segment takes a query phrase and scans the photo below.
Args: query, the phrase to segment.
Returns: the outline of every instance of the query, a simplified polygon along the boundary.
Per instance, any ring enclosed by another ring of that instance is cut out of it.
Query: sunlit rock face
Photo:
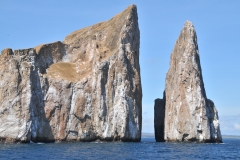
[[[29,142],[30,140],[34,142],[75,141],[92,141],[96,140],[113,141],[141,141],[142,109],[142,93],[140,76],[139,55],[139,47],[140,35],[138,25],[137,9],[135,5],[131,5],[125,10],[108,21],[97,24],[74,32],[65,38],[64,42],[57,42],[43,45],[33,48],[13,51],[10,49],[3,50],[0,59],[0,138],[2,142]]]
[[[164,97],[165,101],[164,138],[165,141],[183,142],[222,142],[222,140],[218,118],[218,113],[215,107],[213,102],[207,98],[205,91],[202,74],[200,63],[196,32],[192,23],[188,21],[185,24],[177,41],[171,55],[170,66],[166,76],[165,95]],[[156,119],[161,119],[162,114],[159,112],[155,113]],[[155,122],[155,126],[162,122],[161,121]]]

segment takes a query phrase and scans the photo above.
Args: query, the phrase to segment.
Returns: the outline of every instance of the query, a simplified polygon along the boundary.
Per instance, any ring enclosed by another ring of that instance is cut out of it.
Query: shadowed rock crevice
[[[155,100],[154,111],[154,126],[155,138],[156,142],[162,142],[166,141],[164,139],[164,127],[165,111],[165,92],[164,94],[164,98],[162,99],[157,99]]]
[[[34,142],[55,142],[54,137],[52,133],[51,127],[47,118],[46,119],[46,114],[44,108],[45,104],[44,103],[44,95],[43,91],[41,87],[40,78],[38,72],[38,68],[35,67],[35,62],[36,54],[34,51],[30,51],[30,55],[32,60],[32,63],[30,69],[30,77],[31,91],[30,110],[30,114],[31,130],[29,130],[31,135],[31,139],[30,140]]]

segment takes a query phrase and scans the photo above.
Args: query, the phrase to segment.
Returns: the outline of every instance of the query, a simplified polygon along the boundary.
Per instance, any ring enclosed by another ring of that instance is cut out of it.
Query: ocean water
[[[51,143],[45,144],[41,143],[35,144],[0,144],[0,159],[32,159],[30,160],[39,159],[124,159],[128,160],[141,159],[240,159],[240,137],[227,137],[223,139],[224,143],[222,144],[210,144],[188,143],[156,143],[153,137],[143,137],[141,142],[137,143],[109,142],[95,142],[55,143]]]

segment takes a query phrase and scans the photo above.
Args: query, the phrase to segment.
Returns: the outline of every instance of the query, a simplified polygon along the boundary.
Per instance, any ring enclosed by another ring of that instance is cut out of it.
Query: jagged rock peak
[[[115,40],[114,38],[116,38],[115,36],[119,34],[121,30],[122,25],[124,24],[127,26],[131,24],[132,23],[137,23],[138,19],[137,13],[137,9],[136,5],[130,5],[129,7],[122,12],[118,14],[112,18],[108,21],[102,22],[89,27],[84,28],[76,31],[72,33],[65,38],[64,43],[68,43],[74,41],[79,38],[79,35],[84,36],[82,35],[87,35],[96,33],[100,30],[104,30],[105,27],[109,27],[108,31],[110,32],[107,34],[114,34],[112,39]],[[116,43],[116,41],[111,42],[111,40],[110,38],[106,40],[110,43]],[[117,31],[119,32],[114,32]]]
[[[135,5],[131,5],[126,10],[109,20],[74,32],[65,38],[63,42],[58,41],[53,43],[40,45],[34,48],[13,51],[9,49],[4,50],[0,58],[0,134],[0,141],[7,142],[43,142],[66,141],[92,141],[96,140],[111,141],[141,141],[142,113],[142,93],[140,73],[139,56],[140,32],[138,26],[137,10]]]
[[[1,52],[1,56],[5,57],[8,56],[13,55],[13,52],[11,48],[7,48],[5,49]]]
[[[188,20],[187,19],[184,25],[184,29],[186,27],[187,28],[191,28],[195,30],[192,22]]]
[[[216,109],[212,101],[207,99],[205,91],[200,63],[200,59],[199,55],[196,32],[192,23],[188,21],[185,24],[175,45],[171,55],[170,66],[166,76],[165,93],[165,106],[164,133],[165,133],[164,137],[165,141],[183,141],[214,142],[222,142],[219,122],[218,121],[218,114]],[[155,113],[155,115],[161,115],[161,113]]]

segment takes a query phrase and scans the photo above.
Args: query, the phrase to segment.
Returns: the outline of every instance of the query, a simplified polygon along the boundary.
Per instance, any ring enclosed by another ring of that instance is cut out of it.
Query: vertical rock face
[[[218,118],[218,113],[212,101],[207,99],[206,95],[203,81],[198,48],[196,32],[191,22],[187,21],[184,26],[172,52],[171,56],[170,67],[166,77],[165,94],[165,114],[164,139],[167,141],[187,141],[210,142],[222,142],[221,134],[220,129]],[[162,113],[155,113],[156,116],[160,116]],[[162,123],[161,121],[156,123]]]
[[[157,99],[155,100],[154,111],[154,122],[155,138],[156,142],[164,142],[164,127],[165,111],[165,99]]]
[[[139,47],[140,35],[138,25],[137,9],[134,4],[108,21],[97,24],[74,32],[65,38],[64,42],[57,42],[43,45],[33,48],[13,51],[10,49],[5,49],[0,56],[0,137],[1,141],[10,142],[28,142],[31,140],[35,142],[42,141],[46,142],[59,141],[83,141],[104,140],[111,141],[115,140],[126,141],[140,141],[141,137],[142,104],[142,93],[140,76],[139,55]]]

